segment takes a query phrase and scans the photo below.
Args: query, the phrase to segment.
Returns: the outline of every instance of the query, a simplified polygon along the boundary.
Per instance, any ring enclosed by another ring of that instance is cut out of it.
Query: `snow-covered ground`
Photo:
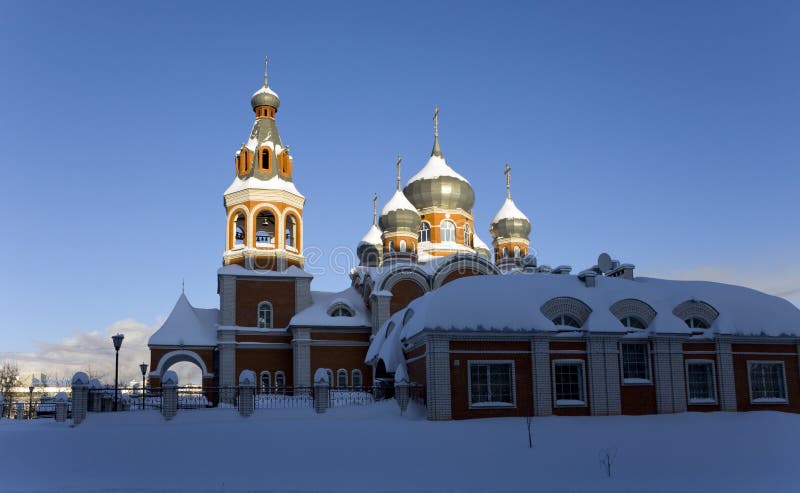
[[[166,423],[157,412],[92,414],[76,429],[47,419],[22,422],[0,421],[0,491],[230,492],[293,491],[424,491],[473,492],[506,491],[749,492],[800,491],[797,473],[800,416],[773,412],[688,414],[632,417],[551,417],[534,419],[533,449],[528,448],[525,418],[509,418],[429,423],[417,411],[401,418],[393,400],[372,405],[332,409],[320,416],[309,409],[260,409],[246,420],[230,409],[182,410],[174,420]],[[611,478],[607,478],[597,456],[602,449],[617,449]]]

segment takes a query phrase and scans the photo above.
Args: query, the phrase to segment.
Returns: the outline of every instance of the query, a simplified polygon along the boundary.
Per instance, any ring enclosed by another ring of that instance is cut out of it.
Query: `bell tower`
[[[289,147],[282,144],[275,118],[281,102],[277,94],[268,85],[268,59],[265,58],[264,85],[251,96],[251,106],[255,114],[255,120],[249,138],[235,153],[235,178],[224,194],[224,204],[226,211],[226,229],[223,265],[238,264],[248,269],[283,270],[292,265],[302,268],[304,262],[303,251],[303,209],[305,198],[293,184],[293,163]]]

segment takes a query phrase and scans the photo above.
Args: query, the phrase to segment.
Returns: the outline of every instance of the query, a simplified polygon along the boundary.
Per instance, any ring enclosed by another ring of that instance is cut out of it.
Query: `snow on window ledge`
[[[637,378],[624,378],[623,380],[623,384],[634,385],[651,385],[652,383],[653,382],[649,379]]]
[[[717,403],[715,399],[689,399],[688,404],[691,405],[716,405]]]
[[[246,246],[242,243],[240,244],[235,244],[232,249],[233,250],[237,250],[242,249]]]
[[[788,400],[784,398],[757,398],[752,400],[752,404],[788,404]]]
[[[268,248],[270,249],[275,248],[274,243],[268,242],[257,242],[256,245],[256,247],[261,248]]]
[[[556,407],[568,407],[585,406],[586,402],[582,400],[559,399],[561,400],[556,400]]]
[[[504,402],[479,402],[477,403],[473,403],[469,406],[472,408],[513,408],[516,406],[512,403]]]
[[[298,252],[298,250],[294,247],[287,245],[285,249],[291,252]]]

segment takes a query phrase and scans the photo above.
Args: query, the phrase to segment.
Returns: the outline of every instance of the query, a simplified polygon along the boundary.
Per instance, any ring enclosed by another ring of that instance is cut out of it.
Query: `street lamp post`
[[[119,352],[124,338],[124,334],[119,334],[112,336],[112,338],[116,354],[115,365],[115,383],[114,406],[114,411],[118,411],[118,374]]]
[[[140,366],[139,364],[142,375],[142,410],[145,410],[145,399],[146,395],[145,388],[145,378],[148,366],[146,363],[141,363]]]
[[[32,405],[32,399],[34,387],[35,386],[31,385],[29,387],[29,419],[32,419],[33,408]]]

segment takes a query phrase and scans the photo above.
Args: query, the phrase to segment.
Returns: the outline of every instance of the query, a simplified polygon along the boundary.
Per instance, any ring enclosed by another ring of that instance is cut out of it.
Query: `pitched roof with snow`
[[[181,294],[172,311],[160,328],[148,339],[148,346],[216,346],[217,340],[216,327],[219,321],[219,309],[203,309],[192,307],[185,294]]]
[[[312,305],[294,315],[290,321],[290,326],[313,327],[371,327],[370,320],[366,306],[360,294],[352,287],[340,292],[311,291]],[[350,310],[353,316],[332,316],[331,314],[337,306],[344,306]]]
[[[381,231],[377,225],[373,224],[368,231],[360,241],[358,245],[382,245],[382,235]]]
[[[466,277],[452,282],[415,300],[406,309],[396,312],[376,333],[367,355],[367,362],[381,357],[390,371],[403,359],[402,342],[423,331],[528,332],[540,331],[557,333],[594,332],[630,334],[636,336],[658,333],[691,335],[693,331],[672,311],[680,304],[690,300],[697,300],[712,306],[719,314],[702,337],[712,337],[717,334],[749,336],[800,336],[800,309],[784,299],[744,287],[704,281],[678,281],[647,278],[626,279],[597,276],[595,287],[587,287],[577,276],[534,273],[528,274]],[[591,311],[581,329],[556,325],[543,314],[541,308],[548,300],[562,297],[575,298],[587,305]],[[626,328],[610,311],[612,304],[625,299],[639,300],[650,305],[656,314],[645,330]],[[407,311],[414,311],[406,323],[402,324]]]
[[[220,275],[234,275],[242,277],[271,277],[294,278],[313,278],[313,275],[296,266],[292,265],[281,271],[276,271],[264,269],[249,269],[237,264],[229,264],[218,269],[217,273]]]

